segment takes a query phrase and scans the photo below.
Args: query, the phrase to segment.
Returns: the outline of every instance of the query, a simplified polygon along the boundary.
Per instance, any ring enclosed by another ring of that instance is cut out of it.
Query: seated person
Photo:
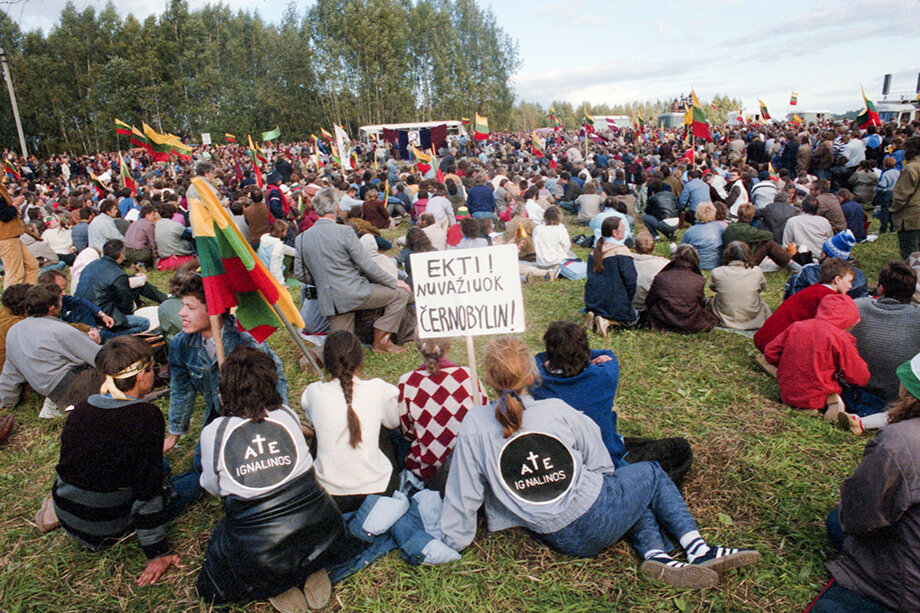
[[[467,367],[459,366],[447,359],[451,345],[451,338],[417,339],[416,345],[423,359],[422,365],[417,369],[401,376],[398,382],[399,431],[410,447],[404,461],[406,468],[424,483],[427,488],[443,492],[450,464],[450,458],[461,423],[466,414],[477,402],[471,391],[470,373]],[[479,402],[485,400],[484,386],[478,381]]]
[[[173,339],[168,350],[170,374],[170,400],[168,416],[168,427],[169,433],[164,442],[164,453],[173,448],[181,436],[187,433],[196,396],[201,393],[204,403],[204,426],[220,415],[218,389],[220,374],[213,334],[214,333],[208,311],[203,280],[198,274],[189,275],[175,290],[175,295],[181,299],[182,305],[179,314],[183,328]],[[288,385],[283,370],[283,364],[265,342],[259,343],[247,332],[239,330],[234,316],[225,313],[219,316],[220,334],[225,355],[229,355],[238,346],[255,347],[273,359],[278,375],[277,389],[285,403],[288,395]]]
[[[445,250],[447,247],[447,237],[446,232],[436,221],[431,213],[424,213],[419,216],[418,227],[425,232],[429,239],[434,250]],[[456,219],[451,225],[457,224]]]
[[[729,225],[725,230],[722,236],[724,246],[733,241],[741,241],[747,244],[751,251],[751,261],[754,266],[758,266],[768,255],[775,264],[781,268],[788,266],[797,272],[801,268],[798,264],[793,262],[788,252],[773,240],[773,233],[767,230],[760,230],[750,225],[756,211],[752,203],[744,203],[738,207],[738,221]]]
[[[585,308],[588,315],[588,327],[605,336],[610,325],[632,327],[638,318],[632,302],[636,289],[637,274],[629,249],[616,241],[623,239],[626,222],[618,217],[608,217],[603,221],[602,234],[587,262],[587,277],[584,293]]]
[[[406,245],[396,257],[396,261],[401,265],[406,274],[406,282],[413,288],[411,261],[411,255],[415,253],[422,253],[434,251],[434,248],[424,230],[418,227],[414,227],[409,229],[406,236]]]
[[[466,217],[461,219],[459,224],[463,237],[456,246],[456,249],[461,249],[489,247],[488,240],[481,235],[481,228],[476,218],[470,217]]]
[[[116,238],[105,243],[103,250],[103,257],[90,263],[83,271],[73,296],[87,299],[113,318],[114,326],[101,330],[103,339],[107,339],[117,335],[131,334],[148,331],[150,324],[148,319],[133,315],[141,296],[159,303],[168,297],[147,281],[146,274],[142,273],[130,276],[120,267],[124,260],[124,242]]]
[[[917,526],[920,522],[920,470],[916,452],[920,442],[920,362],[916,357],[896,369],[902,390],[888,417],[888,424],[866,446],[861,462],[852,475],[841,486],[839,503],[827,520],[828,535],[833,546],[841,552],[839,557],[826,565],[833,578],[807,611],[811,613],[874,613],[911,612],[920,610],[920,551]]]
[[[899,366],[920,352],[920,306],[911,302],[918,276],[913,269],[902,261],[892,261],[881,270],[878,277],[877,298],[866,297],[855,300],[860,314],[860,321],[851,332],[856,339],[856,345],[860,355],[867,363],[871,376],[867,385],[862,388],[846,386],[841,396],[848,410],[847,427],[858,434],[864,429],[881,427],[887,423],[886,417],[879,414],[887,403],[897,400],[899,396],[900,386],[896,371]],[[858,419],[868,416],[872,419]]]
[[[635,238],[635,252],[632,256],[637,274],[637,286],[633,301],[633,305],[641,319],[646,313],[646,299],[648,291],[656,275],[669,263],[669,259],[653,254],[655,243],[654,239],[648,231],[642,231]]]
[[[795,244],[798,252],[808,251],[813,254],[821,253],[823,243],[833,237],[834,233],[830,223],[825,217],[818,215],[818,202],[814,196],[809,195],[802,200],[802,215],[797,215],[788,219],[784,228],[782,246],[787,249],[791,244]]]
[[[304,602],[312,608],[321,608],[328,601],[331,588],[325,565],[352,557],[361,546],[347,534],[341,513],[318,481],[297,414],[285,405],[278,391],[278,374],[271,357],[253,347],[240,346],[229,355],[220,370],[221,415],[203,429],[201,437],[202,462],[201,485],[209,494],[222,497],[226,516],[213,528],[197,586],[199,597],[214,604],[269,599],[280,611],[293,610],[284,606]]]
[[[697,250],[691,245],[681,244],[676,249],[669,264],[664,267],[653,280],[646,299],[649,321],[653,329],[687,334],[712,330],[719,321],[706,307],[705,294],[705,279],[700,271]],[[697,211],[698,217],[705,205],[701,204]]]
[[[660,232],[670,241],[674,241],[674,234],[678,227],[679,217],[679,205],[677,197],[663,181],[656,179],[650,182],[647,187],[649,196],[642,219],[648,231],[656,238]]]
[[[6,338],[9,331],[12,326],[26,318],[27,314],[26,305],[26,297],[32,285],[24,283],[9,286],[4,288],[0,301],[1,306],[0,311],[0,371],[6,359]]]
[[[604,220],[608,217],[614,216],[622,219],[625,225],[624,236],[619,242],[628,246],[632,246],[634,240],[632,226],[633,220],[625,211],[627,206],[615,197],[608,197],[603,203],[601,211],[590,221],[589,226],[594,232],[595,241],[600,240],[602,231],[602,225]]]
[[[82,331],[86,332],[91,328],[97,328],[101,327],[110,328],[114,326],[114,319],[105,313],[95,304],[85,299],[67,295],[67,277],[65,273],[59,270],[47,270],[40,275],[38,280],[39,284],[51,284],[56,285],[61,289],[62,297],[62,311],[60,316],[63,321],[76,325]]]
[[[446,545],[460,552],[476,537],[478,511],[483,505],[490,530],[523,527],[534,533],[537,539],[568,556],[593,557],[626,535],[643,561],[639,571],[648,578],[684,588],[708,588],[717,584],[720,572],[758,562],[759,552],[708,546],[699,534],[695,523],[672,480],[656,462],[640,462],[615,469],[596,422],[559,399],[535,400],[526,392],[536,381],[537,371],[527,345],[519,338],[505,337],[490,341],[483,360],[484,378],[499,399],[487,405],[473,408],[466,416],[454,453],[441,516],[441,527]],[[676,561],[665,552],[672,547],[662,536],[662,529],[677,537],[688,555],[686,563]]]
[[[533,231],[533,241],[536,266],[541,269],[546,269],[552,272],[557,271],[560,264],[567,260],[575,257],[571,250],[571,241],[566,227],[561,224],[562,216],[562,211],[558,206],[554,205],[546,209],[544,216],[544,224],[537,225]],[[554,279],[556,275],[549,275]]]
[[[709,307],[719,320],[719,325],[727,328],[743,330],[755,330],[760,328],[772,313],[760,295],[766,287],[766,281],[762,270],[753,263],[750,249],[746,243],[739,241],[733,241],[727,245],[723,253],[722,265],[712,271],[710,279],[710,289],[716,293],[709,301]]]
[[[819,266],[819,277],[817,282],[784,301],[755,334],[753,338],[755,345],[762,353],[769,342],[791,325],[797,321],[814,318],[819,302],[826,296],[834,293],[843,294],[850,289],[856,271],[850,262],[836,258],[826,258]]]
[[[835,424],[843,407],[839,397],[843,383],[863,387],[870,378],[868,367],[857,351],[855,338],[847,331],[859,322],[859,311],[851,297],[834,293],[821,299],[814,318],[793,323],[766,346],[764,356],[767,362],[777,366],[777,377],[783,402],[795,408],[817,411],[826,409],[825,418]]]
[[[844,230],[825,242],[816,262],[803,266],[801,270],[787,281],[784,292],[784,300],[798,292],[818,282],[820,277],[820,264],[827,258],[838,258],[847,261],[851,260],[851,248],[855,243],[855,239],[849,230]],[[867,280],[864,273],[853,264],[853,280],[851,286],[846,293],[855,300],[869,295]]]
[[[696,213],[696,224],[691,227],[682,235],[681,244],[693,246],[696,250],[700,261],[700,268],[704,270],[711,270],[719,265],[722,252],[724,226],[716,220],[716,210],[714,204],[707,202],[701,202],[697,208]]]
[[[46,399],[38,417],[51,418],[64,415],[57,405],[61,400],[71,398],[82,383],[84,371],[92,370],[99,347],[89,336],[58,319],[61,309],[61,293],[57,285],[37,285],[30,288],[25,297],[25,305],[28,316],[11,327],[6,336],[6,358],[0,378],[0,407],[13,408],[19,402],[22,384],[27,384]]]
[[[159,214],[154,206],[149,201],[145,201],[140,210],[138,219],[131,223],[125,235],[125,260],[127,264],[141,263],[151,268],[159,257],[155,233],[155,225],[159,219]]]
[[[280,219],[276,219],[273,223],[269,232],[262,235],[257,253],[259,258],[269,271],[272,276],[279,284],[284,285],[285,281],[284,272],[284,257],[293,257],[296,253],[293,247],[284,244],[283,239],[286,235],[288,230],[288,224]]]
[[[156,245],[160,260],[157,266],[160,271],[174,269],[195,255],[195,251],[190,228],[172,219],[172,206],[167,203],[161,203],[158,208],[159,218],[154,227]]]
[[[57,479],[35,520],[42,532],[62,526],[78,545],[93,550],[109,547],[134,531],[148,562],[136,583],[140,585],[154,584],[170,566],[180,566],[180,557],[171,553],[166,533],[166,524],[201,494],[197,473],[189,472],[168,481],[169,469],[163,458],[164,421],[160,408],[139,399],[152,390],[154,375],[152,351],[143,340],[129,336],[113,338],[95,356],[96,369],[104,380],[98,393],[77,405],[66,421],[61,436],[60,460],[57,466]]]

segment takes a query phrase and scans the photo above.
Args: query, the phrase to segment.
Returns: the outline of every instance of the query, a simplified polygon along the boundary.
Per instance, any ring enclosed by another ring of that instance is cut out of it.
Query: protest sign
[[[212,144],[211,137],[210,133],[202,133],[201,135],[201,139],[202,145],[208,145]]]
[[[525,320],[518,264],[517,248],[512,244],[493,247],[420,253],[411,255],[411,263],[415,293],[418,337],[423,338],[518,333],[525,331]]]

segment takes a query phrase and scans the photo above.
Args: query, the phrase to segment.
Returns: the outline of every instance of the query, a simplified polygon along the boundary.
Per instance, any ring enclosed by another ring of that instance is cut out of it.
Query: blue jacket
[[[618,384],[619,368],[617,359],[611,350],[591,350],[591,360],[603,355],[612,357],[610,361],[597,364],[590,364],[583,372],[571,377],[565,377],[548,372],[545,366],[546,358],[545,351],[537,354],[535,359],[541,379],[541,385],[531,390],[532,397],[539,400],[557,398],[580,411],[599,426],[604,444],[608,451],[615,466],[619,466],[625,453],[624,439],[617,431],[617,412],[612,411]]]
[[[587,268],[587,277],[584,293],[585,309],[605,318],[624,323],[636,321],[638,317],[632,303],[637,287],[637,274],[633,260],[629,255],[613,255],[603,259],[604,271],[600,273],[594,271],[593,255],[588,257]]]
[[[129,277],[116,261],[106,256],[94,261],[87,265],[80,277],[78,285],[74,293],[75,297],[84,299],[95,304],[104,312],[113,318],[116,328],[125,325],[127,321],[126,316],[132,314],[135,309],[135,295],[129,284]]]
[[[474,185],[469,190],[467,198],[467,207],[470,213],[479,212],[494,212],[496,208],[494,193],[487,185]]]
[[[686,209],[689,205],[689,210],[695,213],[697,206],[701,202],[710,200],[709,185],[697,177],[689,181],[684,187],[679,198],[679,203],[682,209]]]
[[[787,299],[796,293],[819,282],[820,263],[812,263],[804,266],[801,271],[789,278],[785,287],[783,300]],[[851,289],[847,293],[851,298],[855,299],[865,297],[869,295],[869,290],[866,276],[860,269],[856,268],[856,273],[853,280]]]
[[[722,252],[722,236],[724,229],[720,223],[714,221],[706,223],[694,225],[685,232],[680,243],[693,245],[698,251],[700,263],[700,268],[704,270],[712,270],[720,265]]]
[[[183,435],[187,433],[196,395],[200,393],[203,397],[205,405],[204,426],[220,415],[220,409],[218,396],[219,370],[216,358],[212,359],[202,344],[203,338],[200,333],[188,334],[180,331],[174,338],[170,346],[169,359],[171,382],[169,414],[169,434]],[[279,378],[277,388],[284,404],[288,405],[288,386],[281,361],[268,346],[267,342],[259,343],[247,332],[238,330],[235,317],[227,316],[221,329],[221,333],[225,355],[229,355],[238,346],[256,347],[273,358]]]

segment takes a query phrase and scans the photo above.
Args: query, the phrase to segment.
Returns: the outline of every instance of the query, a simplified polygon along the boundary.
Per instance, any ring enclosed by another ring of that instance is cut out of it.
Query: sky
[[[738,0],[687,0],[628,2],[605,0],[478,0],[480,5],[491,9],[499,26],[517,42],[521,65],[512,80],[518,99],[547,106],[554,100],[612,104],[674,98],[693,89],[703,102],[719,94],[741,99],[747,111],[756,112],[762,99],[774,116],[786,113],[791,91],[798,92],[798,110],[827,110],[837,113],[862,108],[861,84],[872,101],[880,98],[884,73],[893,73],[892,93],[914,94],[920,69],[920,0],[775,0],[769,3]],[[0,0],[0,6],[25,30],[52,29],[66,0]],[[258,12],[266,21],[278,21],[286,6],[285,0],[224,0],[227,6]],[[165,0],[117,0],[114,6],[123,15],[130,12],[140,19],[164,9]],[[101,10],[105,3],[98,0],[72,0],[78,10],[91,5]],[[207,0],[188,0],[191,10],[205,5]],[[296,1],[301,13],[313,4],[308,0]]]

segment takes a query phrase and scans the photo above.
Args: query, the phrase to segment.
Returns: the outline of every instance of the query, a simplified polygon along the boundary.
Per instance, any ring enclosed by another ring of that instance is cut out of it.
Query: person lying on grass
[[[852,475],[841,486],[839,503],[826,520],[827,530],[832,546],[841,552],[838,558],[826,565],[833,578],[807,611],[811,613],[904,613],[920,611],[920,472],[917,450],[920,446],[920,354],[897,368],[897,376],[900,382],[900,397],[889,407],[888,422],[866,446],[861,462]]]
[[[596,423],[559,399],[535,400],[526,393],[539,376],[527,345],[520,339],[509,337],[493,340],[486,349],[483,362],[486,382],[500,398],[493,403],[473,408],[464,419],[452,458],[441,516],[441,527],[446,545],[460,552],[476,537],[478,509],[484,505],[490,531],[514,527],[531,529],[538,540],[567,555],[591,558],[626,535],[643,560],[640,570],[645,576],[677,587],[706,588],[715,586],[722,572],[756,563],[760,558],[758,551],[709,546],[702,538],[676,486],[656,462],[642,462],[615,469]],[[662,536],[663,529],[676,538],[687,553],[687,563],[674,560],[667,552],[673,548]]]
[[[146,342],[136,336],[119,336],[110,340],[100,349],[95,361],[96,368],[104,378],[99,393],[78,404],[68,417],[61,436],[60,460],[57,466],[57,480],[35,518],[40,531],[46,532],[61,526],[80,546],[94,550],[106,548],[116,543],[127,534],[135,532],[148,561],[137,585],[153,584],[172,566],[180,566],[181,559],[171,552],[166,536],[166,523],[201,495],[197,472],[190,471],[167,482],[169,467],[163,458],[164,418],[159,408],[139,399],[152,390],[154,375],[152,350]]]

